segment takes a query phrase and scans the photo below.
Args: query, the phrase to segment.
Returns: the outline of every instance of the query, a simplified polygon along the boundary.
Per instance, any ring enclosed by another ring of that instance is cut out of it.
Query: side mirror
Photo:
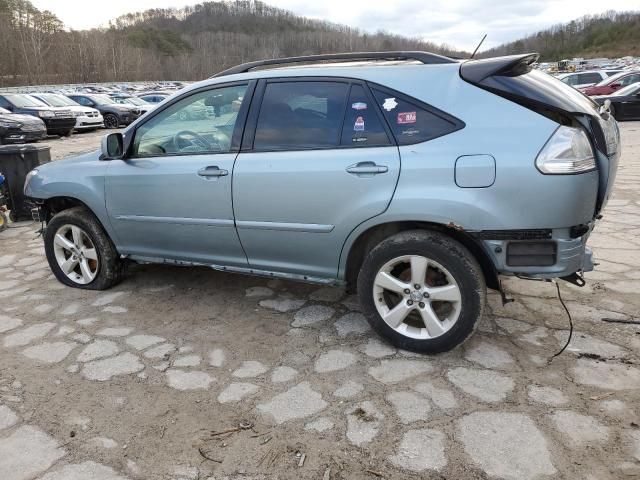
[[[122,159],[124,155],[123,147],[124,141],[122,133],[117,132],[115,133],[111,133],[104,136],[101,143],[102,157],[103,160],[113,160]]]

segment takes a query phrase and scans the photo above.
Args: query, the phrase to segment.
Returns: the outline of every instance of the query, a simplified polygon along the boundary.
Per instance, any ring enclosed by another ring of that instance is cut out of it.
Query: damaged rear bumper
[[[570,277],[577,272],[588,272],[594,270],[593,252],[586,244],[593,227],[591,223],[580,236],[572,237],[576,233],[575,228],[541,230],[537,237],[523,239],[521,235],[516,238],[482,239],[483,246],[491,258],[498,273],[505,275],[515,275],[534,278],[546,279]]]

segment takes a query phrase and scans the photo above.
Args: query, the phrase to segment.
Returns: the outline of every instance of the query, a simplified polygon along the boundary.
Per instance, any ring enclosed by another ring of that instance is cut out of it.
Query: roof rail
[[[380,60],[416,60],[426,64],[436,64],[457,63],[454,59],[444,56],[432,53],[419,51],[393,51],[389,52],[359,52],[313,55],[281,58],[277,59],[260,60],[244,63],[230,68],[213,75],[212,78],[241,73],[245,73],[257,67],[272,65],[281,65],[308,62],[337,61]]]

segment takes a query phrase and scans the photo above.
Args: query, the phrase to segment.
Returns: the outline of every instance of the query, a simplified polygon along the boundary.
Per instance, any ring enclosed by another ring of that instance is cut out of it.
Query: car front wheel
[[[116,115],[112,114],[105,114],[103,118],[104,118],[104,124],[105,128],[112,129],[118,128],[120,123],[118,118]]]
[[[83,207],[75,207],[56,214],[47,225],[44,237],[46,257],[53,273],[60,282],[69,286],[83,289],[100,290],[105,290],[119,282],[123,274],[123,264],[112,242],[96,218]]]
[[[365,259],[358,278],[358,291],[363,311],[372,328],[380,335],[398,348],[421,353],[436,353],[450,350],[465,341],[473,332],[484,311],[486,288],[482,270],[473,256],[462,244],[441,233],[422,230],[402,232],[389,237],[376,246]]]

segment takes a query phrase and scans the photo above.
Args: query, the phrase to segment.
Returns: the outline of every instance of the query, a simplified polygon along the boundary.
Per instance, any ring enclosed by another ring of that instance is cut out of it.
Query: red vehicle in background
[[[640,71],[636,70],[632,71],[624,71],[607,78],[592,86],[578,89],[588,96],[598,95],[607,95],[612,93],[621,88],[640,81]]]

